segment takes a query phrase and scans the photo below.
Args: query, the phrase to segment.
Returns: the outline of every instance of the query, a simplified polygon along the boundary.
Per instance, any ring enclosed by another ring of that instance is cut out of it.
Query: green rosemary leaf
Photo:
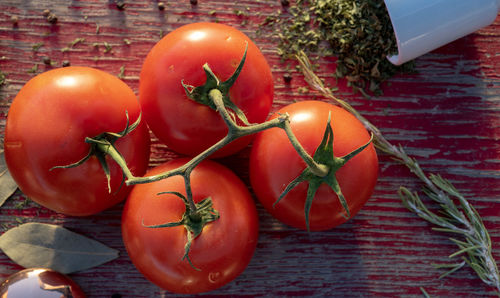
[[[420,287],[420,289],[425,298],[430,298],[430,296],[427,292],[423,287]]]
[[[439,276],[439,279],[445,278],[447,276],[462,268],[466,263],[465,261],[464,261],[460,263],[450,264],[440,264],[438,265],[434,264],[434,267],[437,269],[448,269],[449,267],[449,270]]]

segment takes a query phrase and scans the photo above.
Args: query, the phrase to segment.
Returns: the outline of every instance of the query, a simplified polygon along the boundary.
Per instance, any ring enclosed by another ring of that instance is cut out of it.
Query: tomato
[[[303,182],[293,189],[277,203],[273,206],[287,185],[297,177],[306,168],[306,164],[297,153],[290,143],[284,131],[278,128],[272,128],[258,134],[252,146],[250,157],[250,178],[252,187],[258,199],[271,214],[284,223],[297,228],[306,229],[304,208],[308,186],[308,182]],[[271,118],[276,118],[280,114],[288,113],[292,130],[306,151],[312,155],[321,142],[328,119],[329,112],[331,112],[331,124],[334,139],[333,146],[334,156],[341,157],[355,150],[368,142],[370,137],[363,125],[351,114],[343,109],[325,102],[315,101],[302,101],[284,107],[275,113]],[[378,159],[372,143],[362,151],[351,159],[336,172],[336,177],[349,208],[351,217],[357,213],[372,194],[375,186],[378,174]],[[315,194],[310,211],[310,230],[323,230],[330,229],[346,221],[344,209],[334,191],[327,184],[322,184]]]
[[[231,99],[245,114],[250,123],[259,123],[265,121],[269,114],[273,98],[273,80],[270,68],[265,58],[254,43],[245,35],[236,29],[223,24],[211,23],[193,23],[181,27],[164,36],[151,50],[144,61],[140,76],[139,99],[148,125],[158,139],[176,152],[193,156],[210,147],[226,135],[228,130],[218,112],[187,97],[182,83],[194,86],[203,85],[207,79],[202,67],[206,62],[221,81],[225,81],[233,74],[244,54],[246,45],[248,44],[246,59],[242,71],[229,93]],[[247,136],[234,141],[215,153],[214,157],[226,156],[236,152],[248,145],[253,137]]]
[[[244,271],[250,261],[256,246],[258,235],[258,220],[255,205],[245,185],[233,172],[221,165],[206,159],[196,167],[191,174],[191,182],[193,198],[196,203],[207,197],[211,197],[214,209],[219,212],[220,218],[207,224],[200,235],[193,240],[188,256],[193,266],[183,257],[187,236],[185,226],[154,228],[148,226],[180,221],[186,209],[184,202],[178,196],[171,194],[157,194],[165,191],[186,194],[183,177],[176,176],[150,183],[135,185],[125,205],[122,217],[122,234],[126,249],[133,263],[146,278],[162,288],[175,293],[197,293],[210,291],[225,285]],[[178,167],[189,161],[186,159],[177,159],[154,168],[145,175],[149,176]]]
[[[9,298],[24,298],[28,297],[47,298],[56,298],[65,297],[82,298],[86,297],[80,287],[72,280],[67,276],[58,272],[49,269],[39,268],[31,268],[29,269],[25,269],[10,276],[0,285],[0,297]]]
[[[135,122],[141,113],[138,101],[133,91],[123,82],[113,75],[96,69],[85,67],[67,67],[50,70],[35,77],[26,83],[14,99],[8,113],[4,141],[6,163],[12,176],[26,196],[38,203],[57,212],[78,216],[94,214],[112,206],[126,198],[130,188],[124,185],[122,171],[117,164],[108,157],[107,162],[110,169],[110,190],[103,168],[95,155],[77,167],[69,168],[53,168],[73,164],[88,155],[91,145],[85,142],[86,137],[94,137],[105,132],[121,132],[127,125],[127,112],[131,123]],[[133,174],[141,177],[147,169],[150,150],[149,132],[146,125],[141,123],[136,129],[116,141],[115,146],[125,159]]]

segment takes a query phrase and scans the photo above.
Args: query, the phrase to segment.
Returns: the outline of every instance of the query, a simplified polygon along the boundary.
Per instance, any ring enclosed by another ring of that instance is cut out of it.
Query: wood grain
[[[247,270],[231,283],[207,296],[367,296],[384,297],[419,296],[423,286],[432,297],[477,297],[494,296],[493,289],[483,284],[470,268],[462,269],[446,279],[437,279],[441,272],[433,268],[433,263],[444,263],[455,248],[448,240],[449,235],[431,231],[430,226],[402,206],[396,192],[401,184],[418,191],[422,185],[408,171],[380,153],[380,176],[374,195],[357,216],[345,224],[327,232],[307,233],[282,225],[274,219],[257,203],[260,220],[260,234],[258,248]],[[490,26],[417,59],[417,74],[395,76],[384,88],[384,96],[368,99],[349,91],[344,81],[339,81],[339,96],[347,100],[380,129],[391,142],[403,145],[427,172],[439,173],[452,181],[478,210],[490,232],[496,259],[500,259],[500,17]],[[234,26],[247,34],[259,45],[272,67],[275,81],[275,100],[273,111],[292,101],[310,99],[325,100],[312,92],[304,94],[297,90],[306,85],[300,73],[294,72],[292,82],[285,85],[282,79],[288,65],[281,63],[275,52],[277,40],[270,36],[256,34],[259,22],[282,8],[279,1],[264,0],[226,1],[201,1],[194,7],[187,0],[166,2],[166,9],[160,12],[155,1],[126,1],[125,10],[117,9],[114,1],[94,0],[77,1],[49,0],[27,1],[3,0],[0,4],[0,68],[7,76],[7,84],[0,89],[0,127],[2,135],[9,106],[18,91],[33,76],[53,67],[59,67],[65,59],[73,65],[92,66],[117,75],[124,65],[124,81],[137,92],[139,74],[143,60],[150,49],[163,35],[184,24],[200,21],[215,21]],[[58,224],[99,241],[120,251],[120,258],[93,269],[71,275],[90,297],[110,297],[117,292],[124,297],[169,297],[173,295],[160,289],[143,278],[129,260],[121,240],[120,225],[121,204],[97,215],[83,218],[65,217],[28,202],[19,190],[0,210],[0,223],[4,230],[24,222],[44,222]],[[234,156],[219,161],[232,169],[249,185],[247,162],[248,148]],[[151,161],[153,166],[178,156],[155,139]],[[332,85],[335,64],[331,59],[320,60],[319,75]],[[0,280],[21,269],[0,253]],[[57,24],[49,24],[42,14],[48,8],[58,16]],[[85,38],[84,42],[76,45],[67,51],[60,51],[77,38]],[[52,67],[44,65],[42,60],[46,55],[56,63]],[[35,52],[32,46],[41,41],[43,45]],[[18,17],[17,27],[12,24],[12,16]],[[38,69],[33,73],[27,73],[35,64]],[[113,48],[106,53],[105,42]],[[245,12],[241,17],[236,14],[238,10]]]

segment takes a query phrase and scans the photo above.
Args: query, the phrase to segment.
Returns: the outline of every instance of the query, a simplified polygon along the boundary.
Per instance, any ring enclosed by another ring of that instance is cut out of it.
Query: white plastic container
[[[495,19],[500,8],[500,0],[384,0],[395,32],[398,49],[398,55],[388,56],[389,61],[396,65],[402,64],[475,31],[492,23]]]

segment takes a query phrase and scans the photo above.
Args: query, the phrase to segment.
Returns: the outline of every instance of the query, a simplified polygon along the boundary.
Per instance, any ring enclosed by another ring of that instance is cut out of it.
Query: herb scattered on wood
[[[105,48],[105,49],[104,53],[108,53],[112,51],[112,47],[108,42],[104,42],[103,44]]]
[[[42,59],[42,61],[45,65],[49,66],[52,65],[52,61],[48,56],[44,56]]]
[[[15,203],[14,206],[15,209],[21,210],[28,206],[29,205],[31,200],[29,198],[25,198]]]
[[[85,38],[75,38],[75,40],[74,40],[68,44],[68,48],[72,48],[79,44],[84,42],[85,40]]]
[[[27,72],[31,74],[36,73],[38,70],[38,64],[34,64]]]
[[[433,174],[427,175],[420,167],[416,159],[409,157],[402,146],[395,146],[385,139],[380,130],[355,110],[351,105],[335,96],[314,73],[306,55],[302,51],[297,57],[302,68],[306,80],[311,87],[319,92],[325,97],[333,100],[357,117],[374,136],[373,143],[378,149],[394,158],[394,160],[404,165],[412,171],[425,185],[424,194],[431,199],[440,208],[438,213],[429,210],[427,205],[421,199],[417,192],[413,192],[402,186],[398,193],[405,207],[427,221],[437,226],[432,230],[451,233],[462,239],[450,238],[452,242],[458,246],[458,251],[448,256],[452,258],[462,256],[462,262],[450,264],[441,264],[436,267],[449,269],[441,277],[446,276],[467,264],[473,269],[484,283],[495,288],[500,296],[500,274],[492,253],[492,244],[488,231],[485,227],[478,212],[452,184],[452,183],[439,175]]]
[[[4,72],[0,71],[0,86],[2,86],[6,84],[6,74]]]
[[[116,1],[116,5],[119,10],[121,10],[125,9],[125,2],[121,0],[116,0],[115,3]]]
[[[32,51],[36,52],[37,51],[43,46],[44,46],[44,43],[42,42],[38,42],[40,43],[35,43],[32,47]]]
[[[57,14],[56,16],[54,13],[50,12],[47,16],[46,18],[48,22],[52,24],[56,24],[58,20]]]
[[[296,4],[291,6],[287,11],[279,11],[276,15],[268,17],[261,25],[261,29],[270,28],[279,37],[278,54],[285,60],[292,59],[297,52],[303,50],[310,56],[334,56],[338,58],[335,76],[339,78],[346,78],[350,87],[355,91],[359,91],[369,97],[367,91],[379,96],[382,92],[380,84],[399,72],[413,72],[415,68],[413,61],[399,67],[395,66],[386,59],[386,55],[397,53],[397,48],[392,25],[383,0],[339,0],[335,1],[327,0],[298,0]]]
[[[120,71],[118,75],[116,76],[121,79],[122,79],[126,76],[124,75],[125,71],[125,66],[121,66],[120,69]]]

